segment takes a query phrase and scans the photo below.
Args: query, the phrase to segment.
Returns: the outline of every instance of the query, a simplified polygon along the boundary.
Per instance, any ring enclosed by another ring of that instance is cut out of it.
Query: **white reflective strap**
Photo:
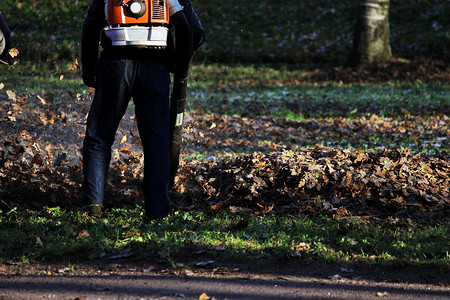
[[[183,121],[184,113],[178,113],[176,117],[176,120],[175,127],[181,126],[183,123]]]
[[[169,16],[171,16],[179,11],[183,10],[183,7],[179,4],[178,0],[168,0],[169,12]]]

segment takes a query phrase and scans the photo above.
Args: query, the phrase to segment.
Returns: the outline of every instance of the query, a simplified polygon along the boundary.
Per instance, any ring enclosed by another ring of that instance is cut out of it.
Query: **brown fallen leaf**
[[[39,95],[37,95],[37,98],[40,100],[41,104],[46,105],[47,103],[47,102],[44,98]]]
[[[86,237],[90,236],[90,233],[86,230],[82,230],[78,235],[78,237]]]
[[[209,297],[206,293],[202,293],[199,297],[199,300],[213,300],[216,298],[214,297]]]
[[[68,68],[68,70],[77,70],[79,63],[78,64],[78,59],[75,60],[75,61],[71,63],[71,64]]]
[[[16,100],[16,94],[11,90],[9,90],[5,93],[7,93],[8,98],[14,101]]]
[[[13,48],[9,50],[9,55],[14,58],[15,57],[19,55],[19,53],[18,49],[14,48]]]

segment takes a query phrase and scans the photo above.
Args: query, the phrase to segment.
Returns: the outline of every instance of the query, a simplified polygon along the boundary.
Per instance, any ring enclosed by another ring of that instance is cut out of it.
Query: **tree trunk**
[[[355,27],[353,46],[349,56],[348,63],[352,66],[361,66],[386,62],[390,60],[392,56],[389,39],[389,0],[360,0],[360,6],[358,11],[358,15]]]

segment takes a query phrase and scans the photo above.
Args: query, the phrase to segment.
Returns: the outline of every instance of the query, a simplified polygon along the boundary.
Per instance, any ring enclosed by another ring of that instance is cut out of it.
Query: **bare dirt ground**
[[[74,268],[68,269],[67,263],[42,264],[35,262],[25,265],[9,265],[4,263],[0,265],[0,299],[383,299],[450,299],[450,270],[422,268],[400,268],[360,265],[326,265],[300,260],[291,261],[287,260],[229,261],[215,260],[211,257],[202,257],[205,263],[201,266],[192,265],[193,261],[188,258],[184,263],[178,263],[176,267],[145,257],[116,261],[107,260],[94,262],[82,261],[74,264]]]

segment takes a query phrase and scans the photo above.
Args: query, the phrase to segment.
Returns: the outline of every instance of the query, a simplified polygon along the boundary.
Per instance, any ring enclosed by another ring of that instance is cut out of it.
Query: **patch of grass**
[[[302,70],[298,69],[291,70],[286,67],[254,66],[247,66],[195,65],[193,69],[189,89],[190,93],[189,104],[191,109],[203,108],[203,111],[222,114],[243,114],[248,113],[248,108],[252,106],[251,115],[273,115],[294,120],[302,120],[306,118],[318,118],[342,116],[347,117],[356,117],[367,114],[375,114],[387,117],[409,114],[414,115],[426,115],[441,111],[448,111],[450,104],[448,96],[449,84],[429,84],[421,82],[408,83],[398,82],[391,82],[378,84],[356,83],[345,84],[331,83],[322,84],[302,83]],[[290,82],[294,77],[297,82]]]
[[[251,116],[251,118],[267,116],[298,122],[289,126],[299,126],[303,124],[324,128],[319,135],[298,139],[293,143],[290,136],[285,136],[282,142],[290,147],[308,147],[317,144],[326,146],[374,151],[388,147],[410,148],[413,153],[425,153],[429,156],[450,151],[446,142],[448,134],[448,122],[444,116],[450,109],[450,101],[448,97],[449,84],[439,83],[430,84],[422,82],[407,83],[393,82],[376,84],[358,83],[345,84],[333,83],[314,84],[297,82],[293,83],[289,80],[300,74],[298,69],[291,69],[287,66],[237,65],[231,66],[197,64],[193,66],[188,91],[188,111],[204,114]],[[35,65],[31,70],[21,65],[9,67],[8,72],[0,74],[0,83],[4,83],[4,88],[0,92],[0,98],[7,98],[6,91],[11,90],[19,97],[28,96],[27,100],[32,106],[40,102],[39,97],[57,102],[85,101],[89,103],[88,89],[83,85],[79,72],[68,69],[69,63]],[[272,141],[264,137],[255,143],[253,148],[228,150],[224,149],[211,149],[223,156],[227,151],[231,157],[237,153],[259,151],[271,151],[266,145]],[[210,157],[200,145],[192,145],[192,150],[199,153],[188,153],[188,158],[193,156],[201,158]],[[340,124],[341,130],[331,130],[333,119]],[[131,101],[129,109],[133,111],[133,105]],[[366,132],[357,134],[358,130]]]
[[[407,115],[429,115],[450,110],[450,102],[448,95],[449,85],[440,83],[430,84],[419,82],[410,83],[394,82],[375,84],[360,83],[342,84],[335,83],[323,84],[301,83],[301,69],[289,69],[287,65],[275,67],[250,65],[250,66],[237,65],[233,66],[197,64],[193,66],[188,89],[188,110],[205,113],[232,114],[270,115],[296,121],[308,119],[336,117],[359,118],[368,114],[374,114],[385,117],[395,117]],[[59,64],[35,64],[30,68],[24,65],[9,67],[7,71],[0,73],[0,82],[4,84],[4,91],[11,90],[19,96],[41,94],[53,94],[57,101],[69,101],[74,100],[66,94],[80,95],[85,99],[89,89],[82,84],[80,71],[68,70],[70,63]],[[291,78],[300,78],[296,83],[290,82]]]
[[[81,82],[81,73],[74,70],[68,70],[70,64],[63,63],[59,64],[38,64],[26,65],[20,64],[4,68],[0,74],[0,80],[4,85],[3,90],[13,90],[19,97],[29,93],[41,93],[45,92],[50,93],[58,93],[60,90],[65,92],[70,91],[74,93],[87,92],[87,87]]]
[[[286,136],[283,143],[292,147],[306,147],[317,144],[326,146],[368,151],[378,151],[387,147],[409,148],[415,153],[423,153],[429,155],[435,155],[439,153],[448,153],[449,149],[445,142],[449,130],[445,115],[450,111],[450,101],[448,97],[449,84],[438,83],[430,84],[418,81],[413,83],[391,82],[374,84],[362,83],[341,84],[337,83],[314,84],[314,83],[289,82],[289,78],[295,78],[298,71],[283,67],[251,66],[196,65],[193,69],[193,79],[189,86],[188,110],[197,113],[210,113],[220,115],[238,115],[251,118],[269,116],[297,122],[289,124],[294,127],[311,125],[315,131],[322,128],[314,141],[308,138],[297,139],[295,146],[290,141],[290,137]],[[255,143],[255,147],[246,151],[271,151],[266,147],[259,147]]]
[[[293,259],[318,259],[328,262],[351,261],[363,261],[368,263],[411,264],[449,266],[448,241],[449,228],[444,225],[400,227],[378,224],[368,224],[361,219],[335,220],[318,217],[311,218],[288,216],[281,217],[272,215],[252,216],[245,212],[236,213],[228,212],[212,215],[208,215],[202,212],[176,212],[161,221],[155,221],[148,224],[144,223],[142,209],[138,207],[106,209],[102,219],[90,219],[79,212],[65,211],[58,207],[48,208],[38,212],[14,207],[6,211],[1,211],[0,250],[3,259],[15,259],[25,263],[31,260],[43,260],[60,256],[96,259],[104,256],[158,254],[165,258],[175,261],[186,252],[185,249],[195,249],[234,259],[252,259],[260,257],[289,257]]]
[[[85,101],[89,99],[89,89],[83,83],[81,79],[81,73],[76,70],[69,70],[70,63],[50,64],[39,64],[25,65],[20,63],[14,66],[5,67],[5,71],[0,73],[0,81],[3,85],[3,89],[0,90],[0,98],[6,96],[7,91],[13,91],[17,97],[26,97],[26,101],[31,105],[41,102],[43,98],[47,103],[51,103],[81,101]]]

